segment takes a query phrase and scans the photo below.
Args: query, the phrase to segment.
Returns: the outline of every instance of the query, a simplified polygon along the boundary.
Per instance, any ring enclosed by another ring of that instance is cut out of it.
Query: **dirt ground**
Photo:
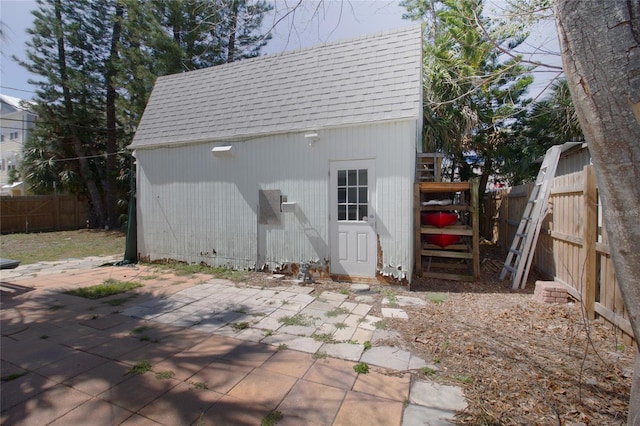
[[[373,314],[380,315],[380,299],[391,294],[423,297],[428,302],[426,306],[403,306],[410,320],[387,319],[388,329],[398,332],[395,343],[434,364],[436,370],[419,372],[442,384],[454,384],[463,387],[470,407],[456,419],[462,425],[626,425],[633,365],[633,347],[623,340],[610,325],[601,320],[585,321],[578,303],[558,304],[544,304],[533,300],[535,276],[531,276],[526,290],[512,292],[510,283],[498,280],[500,270],[494,266],[504,259],[494,248],[484,246],[481,259],[491,259],[497,262],[483,262],[481,279],[471,283],[432,279],[414,280],[411,291],[405,286],[376,285],[371,287],[377,300]],[[322,279],[313,284],[318,291],[344,289],[346,284]],[[250,281],[262,281],[258,272]]]

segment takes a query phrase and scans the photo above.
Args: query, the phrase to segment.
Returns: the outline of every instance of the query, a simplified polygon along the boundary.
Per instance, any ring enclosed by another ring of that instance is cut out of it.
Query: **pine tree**
[[[88,195],[94,217],[90,224],[99,227],[115,227],[118,222],[118,211],[129,187],[130,157],[126,149],[144,110],[149,95],[158,76],[212,66],[239,59],[257,56],[270,37],[260,33],[263,16],[271,7],[265,1],[225,0],[153,0],[142,2],[135,0],[37,0],[38,8],[33,13],[34,19],[26,49],[27,59],[18,62],[37,77],[36,109],[40,116],[32,140],[28,142],[23,163],[25,178],[37,192],[65,190]]]

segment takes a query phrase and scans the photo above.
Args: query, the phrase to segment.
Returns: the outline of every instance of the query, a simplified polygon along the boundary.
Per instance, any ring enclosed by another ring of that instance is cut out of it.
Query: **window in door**
[[[338,211],[337,216],[339,221],[359,222],[368,220],[368,169],[349,169],[347,170],[338,170],[337,181],[337,207]]]

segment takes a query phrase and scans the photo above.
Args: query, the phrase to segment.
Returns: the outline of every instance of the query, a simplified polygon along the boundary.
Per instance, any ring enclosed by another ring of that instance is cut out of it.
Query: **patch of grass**
[[[432,368],[426,366],[419,369],[420,373],[424,375],[425,376],[430,377],[436,374],[436,370]]]
[[[150,362],[147,360],[141,360],[135,364],[130,368],[129,373],[139,375],[141,375],[151,370],[152,366]]]
[[[378,321],[374,324],[374,325],[376,329],[388,329],[388,324],[386,321],[382,320]]]
[[[47,339],[51,336],[49,336],[45,334],[46,335],[42,335],[41,334],[40,339]]]
[[[231,312],[243,314],[247,314],[247,312],[245,308],[239,308],[235,309]]]
[[[449,348],[450,344],[451,343],[447,340],[445,340],[442,344],[441,346],[442,350],[445,350]]]
[[[169,370],[165,371],[164,371],[156,373],[156,379],[160,380],[164,380],[173,378],[175,375],[175,373],[173,371]]]
[[[195,389],[201,390],[205,390],[209,389],[207,384],[203,382],[190,382],[191,386]]]
[[[83,258],[89,256],[119,255],[124,254],[125,240],[125,233],[117,231],[89,230],[83,230],[40,233],[14,234],[3,235],[0,241],[0,251],[3,257],[20,260],[22,265],[30,264],[42,261],[53,261],[72,258]]]
[[[349,294],[349,290],[347,288],[343,288],[339,290],[339,293],[344,295],[348,295]]]
[[[175,275],[182,276],[192,276],[196,274],[204,274],[213,276],[214,278],[227,279],[236,282],[244,281],[250,272],[235,270],[225,267],[212,267],[205,264],[188,264],[183,262],[171,261],[160,264],[155,264],[153,265],[161,269],[170,269]]]
[[[241,322],[237,323],[233,323],[231,326],[233,329],[239,331],[239,330],[243,330],[249,328],[249,323],[247,322]]]
[[[140,336],[139,340],[143,342],[158,343],[160,343],[160,340],[156,338],[151,338],[151,337],[147,335],[143,335],[141,336]]]
[[[368,364],[364,363],[365,362],[361,362],[353,366],[354,371],[359,374],[366,374],[369,372],[369,368]]]
[[[370,350],[372,347],[372,345],[370,341],[365,341],[363,345],[364,347],[365,352],[366,350]]]
[[[464,384],[470,384],[473,382],[473,378],[469,376],[463,375],[457,374],[459,375],[455,375],[454,379]]]
[[[284,325],[293,326],[308,326],[312,323],[311,319],[300,313],[289,316],[283,316],[277,320]]]
[[[427,294],[427,299],[433,303],[436,304],[440,304],[447,300],[448,296],[447,294],[443,293],[431,293]]]
[[[626,350],[626,348],[624,344],[617,344],[616,346],[616,350],[622,352]]]
[[[125,303],[137,297],[137,295],[133,294],[135,295],[131,295],[124,297],[116,298],[106,301],[100,303],[107,304],[114,307],[123,305]]]
[[[153,275],[149,275],[141,276],[137,277],[141,280],[154,280],[160,277],[160,275],[154,274]]]
[[[121,281],[110,278],[105,280],[104,280],[102,284],[70,290],[64,293],[93,300],[123,293],[142,286],[141,284],[130,282]]]
[[[311,336],[314,340],[325,343],[336,343],[336,342],[331,334],[327,333],[313,333]]]
[[[326,352],[320,351],[313,354],[312,357],[314,360],[323,359],[327,358],[328,354]]]
[[[283,343],[284,344],[279,344],[277,348],[278,351],[283,351],[287,349],[288,347],[288,345],[287,345]]]
[[[134,327],[130,332],[130,334],[140,334],[149,329],[149,327],[145,326]]]
[[[339,307],[325,313],[325,316],[330,317],[336,317],[339,315],[344,315],[349,314],[349,309]]]
[[[273,335],[274,334],[274,330],[269,329],[265,329],[267,330],[264,330],[265,334],[265,337],[268,337]]]
[[[387,299],[389,303],[389,305],[393,305],[397,306],[398,305],[398,301],[396,293],[392,289],[386,288],[385,288],[381,290],[381,295]]]
[[[283,414],[279,411],[275,410],[270,412],[267,415],[261,419],[261,426],[272,426],[276,425],[278,421],[282,420],[283,416]]]
[[[335,323],[334,326],[336,329],[342,329],[347,328],[347,325],[345,323],[339,322],[340,323]]]
[[[441,362],[441,358],[439,357],[435,357],[434,356],[433,361],[435,364],[439,364]]]
[[[26,371],[21,371],[23,372],[18,372],[10,374],[1,378],[2,383],[3,382],[7,382],[18,379],[19,378],[29,373]]]

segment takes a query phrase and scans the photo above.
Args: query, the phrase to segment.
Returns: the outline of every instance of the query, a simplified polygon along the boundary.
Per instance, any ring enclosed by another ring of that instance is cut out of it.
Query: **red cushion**
[[[456,223],[458,219],[457,213],[447,212],[427,212],[421,214],[421,221],[423,225],[428,225],[435,226],[440,228],[448,226]]]
[[[437,245],[443,248],[456,243],[460,241],[461,237],[459,235],[443,234],[429,234],[425,236],[428,243]]]

